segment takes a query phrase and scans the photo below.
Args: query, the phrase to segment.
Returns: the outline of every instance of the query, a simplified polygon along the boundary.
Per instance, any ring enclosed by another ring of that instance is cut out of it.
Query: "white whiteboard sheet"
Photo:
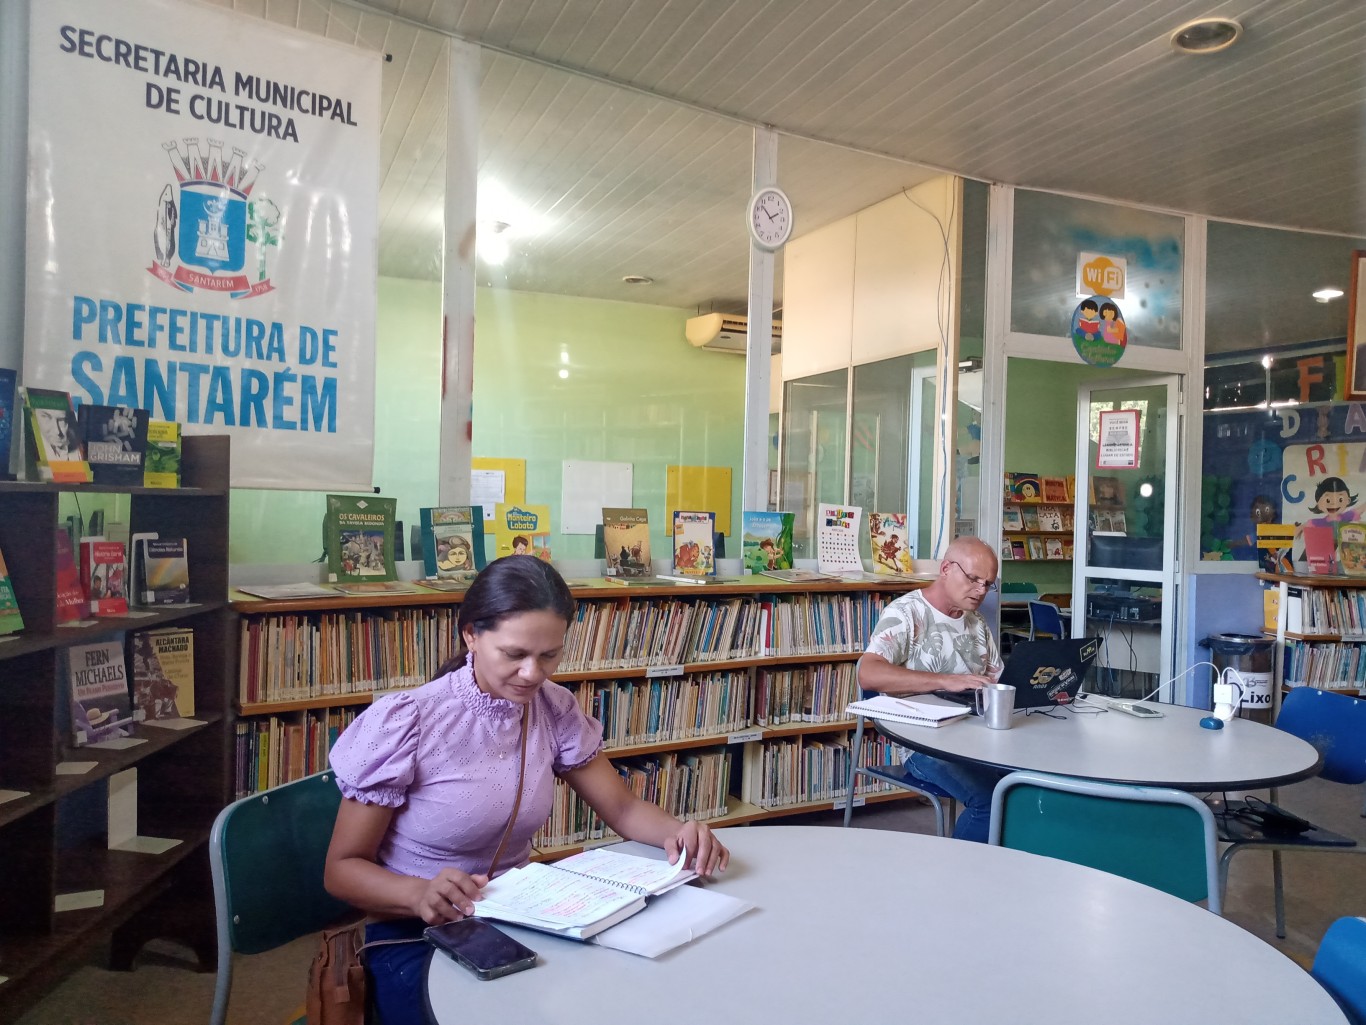
[[[633,466],[624,462],[575,461],[566,460],[562,463],[561,533],[593,535],[597,526],[602,522],[602,508],[632,507]]]

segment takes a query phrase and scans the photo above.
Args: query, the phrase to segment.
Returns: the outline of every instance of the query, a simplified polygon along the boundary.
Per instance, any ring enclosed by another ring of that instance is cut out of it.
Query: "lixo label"
[[[1242,688],[1241,706],[1245,707],[1270,709],[1271,705],[1271,693],[1272,673],[1257,673],[1240,671],[1239,676]]]
[[[727,743],[744,743],[761,740],[763,736],[763,731],[760,727],[728,734]]]
[[[651,667],[646,670],[646,678],[655,678],[679,676],[684,675],[684,666],[680,664]]]

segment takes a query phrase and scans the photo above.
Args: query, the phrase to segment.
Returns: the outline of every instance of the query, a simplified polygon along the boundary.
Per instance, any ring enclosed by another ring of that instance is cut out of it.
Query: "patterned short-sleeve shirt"
[[[893,664],[917,671],[944,674],[998,675],[1003,666],[996,643],[982,616],[972,611],[964,611],[960,618],[951,617],[934,608],[917,590],[894,600],[885,610],[875,626],[866,651],[880,656]]]

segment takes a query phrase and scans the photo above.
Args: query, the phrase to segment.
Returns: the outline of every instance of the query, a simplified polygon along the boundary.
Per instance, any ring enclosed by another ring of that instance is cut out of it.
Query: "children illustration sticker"
[[[1090,365],[1106,367],[1116,364],[1124,353],[1127,343],[1127,330],[1121,310],[1114,301],[1104,296],[1094,295],[1081,301],[1073,314],[1071,335],[1074,346],[1079,356]]]

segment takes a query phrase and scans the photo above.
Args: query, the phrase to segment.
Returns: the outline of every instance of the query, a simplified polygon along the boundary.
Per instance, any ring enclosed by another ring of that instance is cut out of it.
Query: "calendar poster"
[[[818,508],[817,548],[819,572],[832,573],[863,572],[863,566],[859,552],[859,542],[862,511],[860,507],[820,504]]]

